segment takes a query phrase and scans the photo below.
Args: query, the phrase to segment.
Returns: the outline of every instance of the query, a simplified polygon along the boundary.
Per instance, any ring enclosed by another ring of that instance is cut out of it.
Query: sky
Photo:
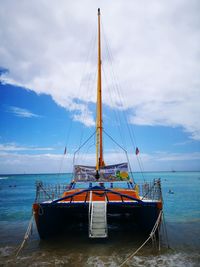
[[[42,0],[19,1],[13,0],[0,0],[0,170],[0,174],[31,173],[71,172],[74,164],[95,165],[95,136],[97,57],[97,8],[101,8],[102,78],[104,143],[104,158],[107,165],[127,160],[124,150],[126,149],[132,171],[200,171],[200,17],[200,2],[196,0],[112,0],[108,1],[84,0],[60,0],[59,2]],[[135,155],[135,147],[139,148],[139,155]],[[82,146],[88,138],[88,143]],[[67,151],[64,156],[65,146]]]

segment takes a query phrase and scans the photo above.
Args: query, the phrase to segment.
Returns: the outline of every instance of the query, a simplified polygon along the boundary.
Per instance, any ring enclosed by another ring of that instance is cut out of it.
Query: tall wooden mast
[[[98,173],[99,168],[100,168],[106,164],[104,164],[103,155],[103,146],[102,121],[102,92],[101,85],[102,87],[101,76],[101,42],[100,15],[100,8],[98,8],[98,69],[97,88],[97,107],[96,126],[96,169]]]

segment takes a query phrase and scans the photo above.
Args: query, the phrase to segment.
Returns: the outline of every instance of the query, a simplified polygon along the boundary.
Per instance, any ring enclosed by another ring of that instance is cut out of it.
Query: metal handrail
[[[91,233],[91,229],[92,215],[91,217],[92,213],[92,191],[90,191],[89,204],[88,216],[89,218],[89,233]]]
[[[96,194],[101,194],[102,196],[105,194],[107,198],[108,203],[109,201],[108,195],[110,194],[114,194],[118,195],[122,197],[122,201],[127,198],[139,202],[146,199],[154,199],[158,200],[162,199],[162,195],[160,179],[155,179],[152,183],[148,183],[146,182],[141,185],[140,183],[140,199],[136,198],[137,199],[133,199],[130,195],[123,194],[119,192],[116,192],[114,188],[111,188],[99,186],[91,186],[87,188],[79,188],[80,191],[71,191],[68,186],[68,190],[65,185],[48,185],[48,188],[47,186],[42,184],[42,182],[37,182],[36,185],[36,197],[35,202],[41,202],[47,200],[51,200],[52,205],[53,204],[58,202],[69,199],[72,203],[74,197],[85,192],[87,193],[85,199],[85,203],[88,202],[88,195],[90,191],[93,191],[95,195]],[[68,195],[62,198],[62,194],[67,191]],[[147,186],[146,188],[144,187]]]
[[[116,192],[110,189],[107,189],[99,187],[100,188],[95,187],[93,188],[85,189],[75,193],[69,195],[55,200],[50,203],[53,204],[54,204],[60,201],[62,201],[66,199],[71,198],[74,196],[78,195],[85,192],[92,191],[104,191],[106,193],[110,193],[121,196],[122,197],[130,199],[135,201],[139,203],[143,203],[143,201],[141,200],[128,195],[120,193],[121,192]]]
[[[108,232],[107,225],[107,199],[105,196],[105,220],[106,232],[106,236]]]

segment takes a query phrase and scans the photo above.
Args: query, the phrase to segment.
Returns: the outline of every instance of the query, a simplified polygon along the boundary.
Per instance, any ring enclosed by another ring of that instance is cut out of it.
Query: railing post
[[[92,198],[92,192],[90,189],[89,203],[88,218],[89,216],[89,235],[91,232],[91,219],[92,221],[91,216],[91,212]]]

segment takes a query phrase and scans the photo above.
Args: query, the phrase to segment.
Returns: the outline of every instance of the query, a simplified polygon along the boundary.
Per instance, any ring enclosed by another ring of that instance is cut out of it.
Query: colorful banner
[[[103,167],[99,170],[100,177],[98,181],[122,181],[127,180],[129,179],[128,168],[128,164],[126,163],[119,163],[121,164],[110,165]],[[96,167],[92,166],[88,166],[76,165],[74,167],[74,171],[75,181],[96,181],[95,174],[96,176]]]

